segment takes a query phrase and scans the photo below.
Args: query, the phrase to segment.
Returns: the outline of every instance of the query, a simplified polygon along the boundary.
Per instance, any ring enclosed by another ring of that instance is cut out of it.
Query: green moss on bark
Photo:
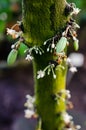
[[[34,60],[33,64],[34,68],[34,72],[35,76],[34,74],[35,78],[34,76],[35,82],[35,91],[36,103],[37,111],[40,116],[42,119],[42,129],[45,130],[62,130],[62,129],[64,126],[64,124],[62,120],[61,113],[65,111],[66,109],[65,103],[62,99],[62,98],[57,100],[57,102],[54,98],[54,96],[60,92],[60,91],[65,89],[66,77],[66,73],[67,69],[65,63],[63,63],[64,65],[64,69],[65,67],[64,71],[61,67],[57,67],[55,72],[57,76],[57,77],[58,78],[54,79],[52,74],[48,76],[47,74],[44,78],[40,79],[37,79],[37,71],[42,70],[46,67],[49,61],[49,60],[54,59],[51,54],[47,53],[41,56],[35,57]],[[61,96],[64,97],[64,96],[65,95]]]
[[[42,130],[62,130],[64,126],[64,122],[62,120],[61,113],[65,111],[65,102],[61,99],[55,101],[53,97],[59,92],[64,89],[65,89],[66,77],[66,65],[67,64],[63,63],[64,69],[61,69],[59,66],[55,72],[57,77],[58,78],[54,79],[51,73],[48,77],[47,74],[44,78],[40,79],[37,79],[37,73],[39,70],[43,70],[48,64],[50,60],[54,60],[55,58],[53,53],[49,53],[45,51],[46,52],[42,55],[34,55],[34,59],[33,63],[34,73],[35,87],[35,91],[36,103],[37,111],[42,120]],[[65,0],[23,0],[23,17],[24,31],[24,35],[25,39],[27,42],[27,44],[31,46],[38,45],[42,46],[45,40],[50,39],[48,38],[52,37],[59,32],[59,30],[63,28],[67,20],[66,16],[64,15],[64,11],[66,3]],[[64,95],[61,96],[64,97]]]
[[[65,2],[66,4],[65,0],[60,0],[62,1],[56,0],[44,0],[46,1],[42,0],[23,0],[23,22],[25,31],[24,35],[28,44],[32,46],[35,45],[42,45],[45,40],[55,35],[58,31],[60,29],[64,26],[64,23],[66,23],[66,16],[65,18],[64,14]]]

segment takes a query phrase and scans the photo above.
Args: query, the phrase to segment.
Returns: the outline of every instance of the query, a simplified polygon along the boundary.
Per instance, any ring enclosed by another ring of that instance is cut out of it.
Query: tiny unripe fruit
[[[75,51],[78,51],[79,47],[79,42],[77,38],[74,42],[74,47]]]
[[[7,61],[8,65],[13,65],[15,62],[17,58],[18,52],[16,49],[15,49],[11,50],[11,51],[8,56]]]
[[[21,43],[18,49],[18,53],[20,56],[24,56],[25,54],[25,50],[29,49],[28,48],[24,43]]]
[[[61,39],[57,42],[56,49],[56,53],[58,53],[62,52],[65,48],[67,44],[67,38],[63,37],[61,37]]]

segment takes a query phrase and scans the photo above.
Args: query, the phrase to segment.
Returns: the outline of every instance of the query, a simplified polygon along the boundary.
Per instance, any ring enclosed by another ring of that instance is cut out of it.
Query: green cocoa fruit
[[[61,37],[61,39],[57,42],[56,49],[56,53],[60,53],[61,52],[65,49],[67,42],[67,38],[63,37]]]
[[[8,65],[13,65],[15,62],[17,58],[18,52],[16,49],[15,49],[11,50],[11,51],[8,56],[7,61]]]

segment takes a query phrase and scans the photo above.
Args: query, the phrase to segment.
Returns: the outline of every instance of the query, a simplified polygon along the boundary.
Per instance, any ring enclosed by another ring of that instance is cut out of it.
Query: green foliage
[[[68,0],[68,2],[70,2],[75,3],[77,7],[79,7],[83,12],[83,10],[86,11],[86,0]]]
[[[70,2],[75,3],[77,7],[81,8],[82,4],[84,0],[68,0],[68,2]]]
[[[12,22],[16,20],[17,19],[19,19],[15,17],[19,16],[17,14],[19,14],[20,10],[19,12],[20,8],[18,8],[20,4],[21,1],[19,0],[14,0],[16,1],[12,0],[1,0],[0,3],[0,35],[4,35],[5,30],[7,26],[7,23],[10,27],[10,22]],[[16,13],[16,16],[15,14]]]

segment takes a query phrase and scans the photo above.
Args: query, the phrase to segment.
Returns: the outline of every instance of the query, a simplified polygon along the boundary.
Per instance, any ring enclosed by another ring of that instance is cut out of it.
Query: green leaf
[[[23,43],[21,43],[19,49],[18,48],[18,53],[20,56],[24,56],[26,54],[23,52],[29,48]]]
[[[11,50],[11,51],[8,56],[7,61],[8,65],[13,65],[15,62],[17,58],[18,52],[16,49],[15,49]]]
[[[61,38],[58,42],[56,46],[56,52],[59,53],[61,52],[65,49],[67,41],[67,38],[63,37],[61,37]]]
[[[77,52],[79,48],[79,42],[77,38],[74,42],[74,48]]]
[[[6,24],[6,22],[5,21],[1,21],[0,19],[0,33],[1,33],[5,30]]]

